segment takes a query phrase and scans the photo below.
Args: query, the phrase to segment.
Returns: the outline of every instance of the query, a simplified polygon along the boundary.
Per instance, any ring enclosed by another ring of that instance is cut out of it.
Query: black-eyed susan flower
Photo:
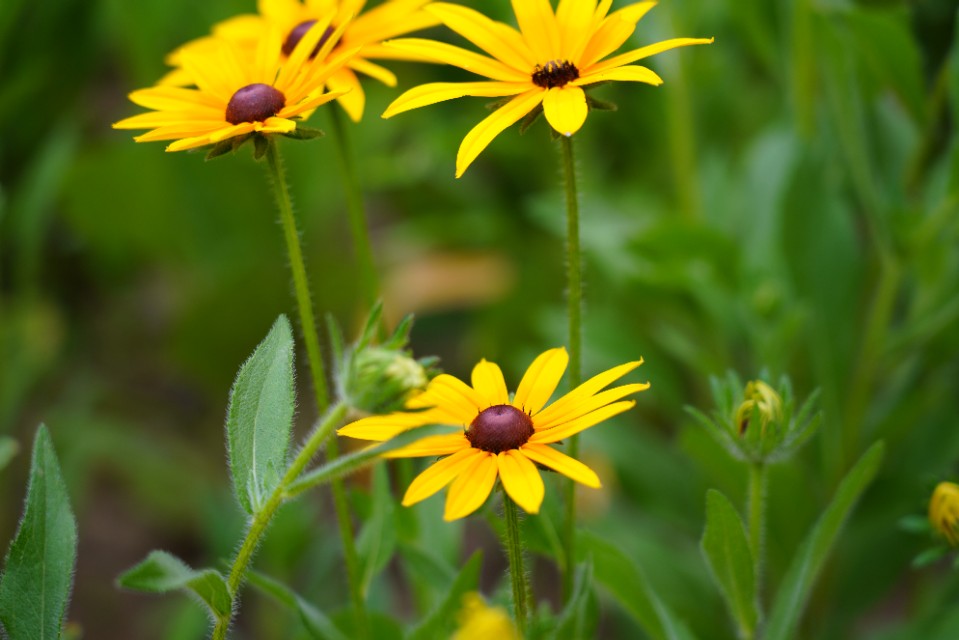
[[[298,128],[296,118],[341,95],[343,91],[321,92],[330,75],[345,65],[354,51],[346,50],[328,60],[328,54],[338,41],[342,28],[327,36],[328,22],[317,22],[305,35],[286,60],[281,60],[282,33],[274,29],[266,30],[251,56],[227,41],[210,42],[203,49],[184,53],[182,60],[184,68],[193,80],[197,88],[157,86],[132,92],[129,97],[135,103],[153,111],[121,120],[112,126],[119,129],[152,129],[148,133],[135,137],[136,142],[173,140],[166,151],[179,151],[213,144],[255,132],[266,134],[290,134]],[[309,55],[318,45],[322,54],[315,57]]]
[[[946,538],[949,545],[953,547],[959,546],[959,485],[951,482],[941,482],[936,486],[929,505],[929,521],[933,528]]]
[[[371,77],[389,86],[396,86],[396,75],[371,59],[406,59],[410,57],[399,51],[381,46],[384,40],[439,24],[438,19],[421,9],[431,0],[388,0],[363,13],[367,0],[258,0],[258,13],[236,16],[216,25],[211,36],[190,42],[171,53],[166,60],[174,69],[161,80],[162,85],[185,86],[193,82],[181,63],[184,55],[192,51],[201,51],[210,46],[211,40],[225,39],[248,51],[254,51],[265,29],[276,28],[282,35],[282,56],[290,55],[300,40],[313,24],[320,21],[329,23],[320,44],[338,27],[344,27],[339,44],[330,51],[334,56],[342,49],[358,49],[345,65],[332,73],[327,82],[329,90],[344,92],[337,99],[351,119],[358,122],[362,117],[365,106],[365,96],[357,73]]]
[[[638,22],[656,3],[640,2],[610,13],[612,0],[560,0],[555,12],[549,0],[511,0],[519,29],[490,19],[475,10],[451,4],[435,3],[425,8],[445,25],[488,54],[484,55],[448,44],[420,39],[391,40],[386,45],[410,55],[459,67],[485,77],[489,81],[454,83],[430,83],[413,88],[396,99],[382,116],[387,118],[408,110],[463,96],[512,98],[469,132],[459,148],[455,175],[460,176],[479,154],[502,131],[541,106],[550,126],[561,135],[572,136],[586,121],[588,106],[583,87],[605,81],[631,81],[657,85],[664,82],[654,71],[633,63],[666,50],[689,45],[709,43],[713,39],[679,38],[663,41],[611,57],[632,35]]]
[[[556,348],[539,355],[527,370],[512,398],[509,394],[500,367],[483,359],[472,371],[471,386],[445,373],[431,380],[425,391],[408,402],[405,411],[365,418],[339,429],[338,434],[364,440],[385,441],[408,429],[431,424],[450,425],[456,432],[430,436],[386,455],[390,457],[446,456],[414,478],[402,501],[406,507],[428,498],[449,485],[444,516],[447,521],[467,516],[484,504],[498,477],[510,498],[529,513],[538,513],[546,491],[536,464],[547,467],[587,486],[598,488],[601,481],[589,467],[551,446],[632,407],[636,402],[621,399],[650,387],[648,383],[622,385],[606,390],[607,386],[642,364],[641,360],[620,365],[592,378],[552,403],[547,405],[566,369],[569,360],[565,348]]]

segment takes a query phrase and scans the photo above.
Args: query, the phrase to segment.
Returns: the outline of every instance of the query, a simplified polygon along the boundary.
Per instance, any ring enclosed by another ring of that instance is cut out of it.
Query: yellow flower
[[[934,529],[943,535],[951,546],[959,546],[959,485],[951,482],[940,482],[935,489],[929,505],[929,520]]]
[[[344,27],[339,46],[331,51],[336,56],[340,49],[359,49],[344,67],[337,69],[326,82],[331,90],[344,92],[337,100],[353,121],[360,122],[365,106],[365,96],[356,72],[369,76],[391,87],[397,82],[394,74],[370,59],[409,59],[402,52],[381,46],[384,40],[439,24],[438,20],[421,9],[431,0],[389,0],[361,14],[367,0],[258,0],[258,14],[240,15],[222,22],[214,27],[212,37],[202,38],[188,43],[168,56],[167,63],[176,68],[161,80],[162,85],[185,86],[192,84],[191,76],[182,66],[181,60],[186,52],[201,50],[209,46],[211,40],[226,39],[249,51],[254,50],[265,28],[276,27],[283,36],[282,48],[284,56],[289,54],[306,31],[315,21],[329,21],[328,33],[338,26]]]
[[[275,30],[266,31],[253,56],[245,55],[229,42],[210,43],[203,50],[184,53],[182,63],[196,82],[197,88],[158,86],[133,92],[129,97],[135,103],[154,111],[127,118],[114,124],[117,129],[153,129],[135,138],[137,142],[175,140],[165,150],[178,151],[209,145],[253,132],[270,133],[291,133],[298,124],[294,119],[341,95],[342,91],[323,94],[321,89],[329,76],[345,64],[352,52],[345,51],[334,59],[325,61],[326,56],[339,39],[340,31],[333,33],[321,47],[321,55],[310,59],[310,53],[318,44],[329,26],[328,22],[318,22],[311,28],[284,63],[280,60],[281,34]]]
[[[365,440],[385,441],[408,429],[431,424],[451,425],[457,433],[429,436],[386,455],[390,457],[447,456],[414,478],[403,499],[404,507],[430,497],[451,483],[447,496],[444,519],[448,521],[465,517],[483,505],[499,476],[508,495],[529,514],[538,512],[544,497],[544,484],[535,464],[551,468],[589,487],[600,488],[600,480],[589,467],[549,446],[631,408],[636,402],[620,400],[625,396],[645,390],[650,384],[628,384],[603,391],[607,386],[642,364],[642,360],[624,364],[599,374],[547,406],[568,364],[566,349],[557,347],[538,356],[524,375],[514,396],[510,398],[500,367],[483,359],[472,371],[472,387],[450,375],[442,374],[432,380],[425,391],[406,403],[406,411],[361,419],[340,429],[338,434]]]
[[[500,607],[489,607],[477,592],[469,592],[463,596],[463,606],[458,616],[459,627],[450,640],[486,640],[492,638],[499,640],[520,640],[520,635],[506,611]]]
[[[609,58],[634,32],[638,21],[657,3],[640,2],[608,14],[612,0],[560,0],[555,13],[549,0],[511,0],[520,31],[465,7],[443,3],[432,4],[426,9],[448,27],[487,53],[489,57],[448,44],[420,39],[403,39],[385,43],[399,51],[459,67],[490,79],[482,82],[425,84],[409,90],[392,103],[382,116],[386,118],[408,110],[463,96],[492,97],[516,96],[469,132],[459,148],[456,171],[458,178],[498,134],[541,105],[549,124],[560,134],[570,136],[580,129],[587,116],[588,108],[583,86],[609,81],[634,81],[657,85],[663,81],[650,69],[632,63],[660,52],[681,46],[710,43],[712,39],[677,38],[650,45]]]

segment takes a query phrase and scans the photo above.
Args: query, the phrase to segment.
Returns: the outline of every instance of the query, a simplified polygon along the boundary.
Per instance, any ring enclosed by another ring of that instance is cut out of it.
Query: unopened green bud
[[[426,368],[418,361],[409,356],[405,352],[377,346],[372,346],[360,350],[355,355],[344,391],[349,403],[354,409],[371,414],[383,414],[402,409],[409,398],[426,387],[428,380]]]
[[[744,399],[737,409],[734,421],[740,436],[744,435],[749,427],[754,415],[759,416],[760,426],[760,434],[765,435],[768,423],[782,420],[782,400],[780,396],[771,386],[760,380],[755,380],[747,383],[744,392]]]

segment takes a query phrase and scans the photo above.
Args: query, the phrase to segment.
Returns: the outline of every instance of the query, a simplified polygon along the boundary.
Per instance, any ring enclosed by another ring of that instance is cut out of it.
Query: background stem
[[[753,554],[757,592],[759,591],[761,581],[763,565],[763,535],[764,531],[763,520],[766,468],[764,464],[760,462],[750,463],[749,488],[749,541]]]
[[[506,536],[504,540],[508,557],[510,574],[515,611],[515,617],[521,637],[525,637],[528,615],[528,589],[523,558],[523,552],[520,535],[517,508],[515,504],[503,488],[502,491],[504,515],[506,523]]]

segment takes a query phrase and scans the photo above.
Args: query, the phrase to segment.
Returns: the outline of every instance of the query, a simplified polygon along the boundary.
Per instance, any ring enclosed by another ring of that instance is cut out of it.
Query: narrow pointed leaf
[[[482,552],[477,550],[469,559],[456,577],[442,601],[415,626],[406,636],[406,640],[428,640],[441,637],[449,637],[449,627],[462,606],[462,599],[465,594],[478,589],[479,575],[482,562]]]
[[[753,558],[744,526],[738,513],[728,499],[721,493],[710,489],[707,493],[706,514],[706,526],[701,544],[701,549],[713,576],[739,628],[741,637],[752,637],[758,620],[757,593]]]
[[[250,514],[255,513],[262,502],[279,480],[279,474],[286,466],[286,458],[290,440],[294,407],[293,358],[293,337],[291,327],[286,317],[281,315],[274,324],[269,334],[240,369],[230,395],[227,428],[229,459],[235,495],[245,511]]]
[[[324,613],[285,585],[271,578],[259,573],[251,571],[248,575],[249,584],[274,598],[285,606],[298,614],[309,637],[318,640],[347,640],[347,636],[342,633]]]
[[[194,570],[173,555],[162,551],[152,551],[144,561],[130,569],[118,578],[118,585],[128,589],[152,593],[164,593],[180,590],[194,595],[204,603],[214,620],[228,619],[232,605],[226,581],[220,573],[213,569]]]
[[[41,424],[35,438],[23,516],[4,563],[5,569],[0,585],[0,622],[10,640],[55,640],[59,638],[70,595],[77,548],[77,527],[70,505],[67,491],[47,429]]]
[[[396,547],[396,530],[394,514],[394,501],[390,490],[386,467],[382,465],[373,468],[372,511],[357,539],[356,547],[361,561],[361,587],[363,594],[367,593],[375,576],[386,567],[392,557]]]
[[[589,612],[590,598],[593,592],[594,569],[591,557],[587,557],[586,561],[579,564],[576,571],[572,593],[566,605],[560,614],[554,634],[555,638],[586,638],[595,636],[595,629],[590,628]]]
[[[785,576],[775,599],[764,638],[768,640],[787,640],[795,636],[795,630],[812,588],[847,518],[858,499],[874,478],[879,468],[883,455],[884,447],[882,442],[878,442],[867,451],[842,481],[833,499],[801,546]]]

